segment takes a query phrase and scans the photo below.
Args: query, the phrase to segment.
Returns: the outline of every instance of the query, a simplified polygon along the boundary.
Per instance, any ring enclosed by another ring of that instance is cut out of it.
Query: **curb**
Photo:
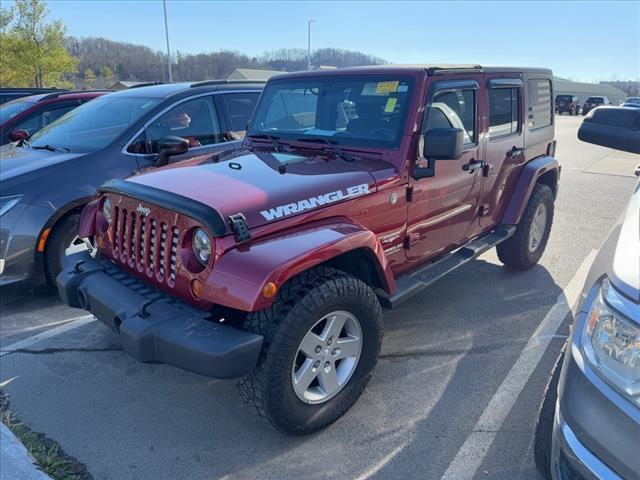
[[[0,480],[11,480],[15,479],[28,480],[52,480],[49,476],[37,469],[36,465],[26,449],[15,435],[9,429],[4,423],[0,422]]]

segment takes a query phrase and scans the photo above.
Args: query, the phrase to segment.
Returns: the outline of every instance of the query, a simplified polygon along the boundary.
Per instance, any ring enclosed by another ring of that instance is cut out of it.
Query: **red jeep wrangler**
[[[545,69],[489,68],[466,66],[373,67],[280,75],[267,82],[241,151],[183,163],[103,185],[100,197],[83,210],[79,235],[95,238],[99,256],[75,255],[57,279],[60,295],[69,305],[89,310],[119,335],[124,349],[139,361],[164,363],[216,378],[237,378],[242,397],[278,430],[299,435],[324,428],[345,413],[362,393],[376,364],[382,337],[382,309],[410,298],[445,275],[496,245],[502,263],[517,270],[531,267],[540,259],[549,237],[560,170],[555,155],[552,72]]]

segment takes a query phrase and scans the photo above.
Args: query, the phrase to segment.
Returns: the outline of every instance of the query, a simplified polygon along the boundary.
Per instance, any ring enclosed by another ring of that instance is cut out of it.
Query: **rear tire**
[[[246,330],[263,335],[264,341],[256,369],[249,375],[241,377],[237,382],[242,399],[254,407],[258,415],[282,433],[297,435],[307,434],[323,429],[338,419],[356,402],[370,379],[379,354],[382,336],[382,311],[374,292],[363,282],[341,271],[324,267],[318,267],[302,273],[288,281],[281,289],[273,305],[262,311],[249,314],[244,326]],[[337,318],[337,314],[345,315],[346,321],[335,336],[329,336],[331,318]],[[346,357],[348,348],[345,342],[350,342],[360,334],[360,346],[353,356]],[[332,388],[321,371],[326,365],[327,379],[330,371],[339,380]],[[306,364],[311,380],[307,383],[302,379],[295,381]],[[331,355],[341,356],[344,352],[345,359],[332,359]],[[347,325],[351,325],[351,333],[347,331]],[[310,337],[313,345],[306,343]],[[335,346],[343,346],[344,351]]]
[[[551,480],[551,463],[552,441],[555,412],[557,403],[558,385],[565,354],[566,345],[557,360],[546,388],[543,400],[539,410],[534,437],[534,457],[536,468],[542,477],[548,480]]]
[[[523,270],[531,268],[538,262],[546,247],[551,229],[554,212],[554,194],[548,185],[537,183],[534,187],[524,212],[513,236],[496,247],[499,259],[507,267]]]

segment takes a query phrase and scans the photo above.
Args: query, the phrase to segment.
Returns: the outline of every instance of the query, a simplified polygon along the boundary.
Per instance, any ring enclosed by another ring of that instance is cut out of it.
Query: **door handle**
[[[462,168],[465,172],[466,171],[470,173],[473,173],[475,170],[483,168],[485,165],[485,161],[481,160],[472,160],[468,163],[463,165]]]
[[[507,152],[507,157],[513,158],[514,157],[519,156],[524,154],[524,149],[522,148],[513,147],[512,149]]]

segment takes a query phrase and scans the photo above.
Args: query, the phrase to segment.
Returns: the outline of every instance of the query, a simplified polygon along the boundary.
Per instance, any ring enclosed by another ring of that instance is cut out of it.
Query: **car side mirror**
[[[631,109],[623,107],[605,106],[591,111],[589,116],[585,117],[578,131],[578,138],[582,141],[622,151],[633,153],[640,154],[640,109]]]
[[[25,140],[29,138],[29,133],[27,130],[21,129],[15,129],[10,132],[8,136],[11,141],[14,142]]]
[[[426,178],[434,176],[435,172],[435,160],[457,160],[463,155],[464,135],[462,129],[454,128],[436,128],[428,131],[423,138],[422,155],[427,159],[428,167],[415,167],[413,174],[414,179]]]
[[[158,157],[156,162],[156,166],[160,167],[168,164],[170,157],[186,153],[189,149],[189,141],[184,138],[176,136],[169,136],[158,141]]]

